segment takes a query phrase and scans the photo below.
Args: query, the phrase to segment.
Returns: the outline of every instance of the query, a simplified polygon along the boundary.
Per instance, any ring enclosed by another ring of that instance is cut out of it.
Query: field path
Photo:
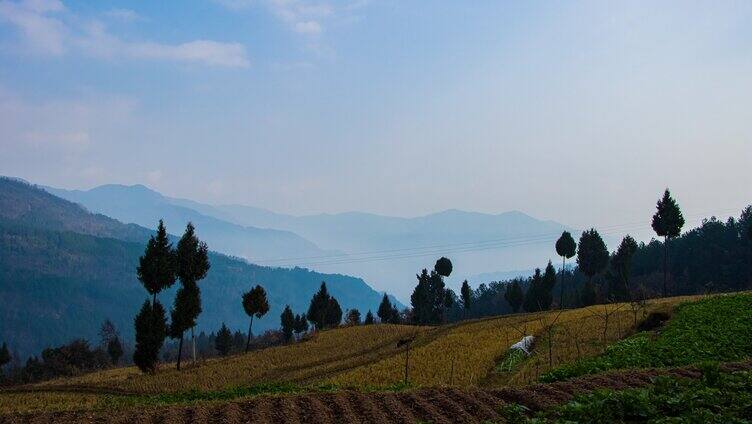
[[[239,401],[181,406],[157,407],[140,410],[43,413],[19,416],[0,416],[0,423],[42,423],[65,422],[98,423],[106,422],[185,423],[300,423],[311,424],[339,422],[371,424],[390,423],[412,423],[419,421],[437,423],[459,423],[504,422],[498,412],[500,406],[509,403],[519,403],[535,411],[548,408],[570,400],[576,395],[603,388],[621,389],[647,386],[656,376],[667,375],[697,378],[702,374],[695,366],[669,369],[625,370],[549,384],[537,384],[521,388],[481,389],[430,388],[397,393],[367,393],[351,391],[270,397],[260,397]],[[724,371],[752,370],[752,360],[722,365]]]

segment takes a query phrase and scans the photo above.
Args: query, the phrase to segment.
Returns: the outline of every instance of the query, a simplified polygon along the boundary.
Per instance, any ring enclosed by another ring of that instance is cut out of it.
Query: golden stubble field
[[[461,388],[479,386],[523,385],[535,381],[539,375],[558,365],[601,353],[606,345],[633,332],[635,315],[628,304],[593,305],[587,308],[488,318],[435,327],[423,327],[396,325],[380,325],[349,327],[319,332],[306,341],[205,362],[178,372],[172,364],[165,364],[156,375],[144,375],[134,367],[112,369],[71,378],[54,380],[27,387],[30,391],[25,393],[0,393],[0,412],[11,412],[97,408],[119,393],[134,394],[153,394],[195,391],[208,392],[267,383],[290,382],[302,385],[334,385],[338,387],[373,390],[403,382],[405,373],[405,347],[396,347],[399,340],[412,337],[408,368],[410,384],[414,386],[451,386]],[[535,335],[537,339],[533,355],[525,360],[509,373],[496,373],[496,366],[511,345],[527,334]],[[653,311],[669,311],[679,303],[700,298],[695,296],[651,300],[636,313],[638,322]]]

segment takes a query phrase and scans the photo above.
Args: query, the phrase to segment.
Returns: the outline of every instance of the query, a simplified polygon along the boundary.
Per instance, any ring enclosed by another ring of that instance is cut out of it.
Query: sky
[[[212,203],[239,203],[295,214],[357,210],[397,216],[414,216],[451,208],[493,213],[516,210],[576,227],[623,224],[648,219],[663,190],[669,186],[689,217],[735,214],[752,199],[752,2],[549,1],[249,0],[114,1],[0,0],[0,173],[62,188],[90,188],[105,183],[144,184],[167,195]]]

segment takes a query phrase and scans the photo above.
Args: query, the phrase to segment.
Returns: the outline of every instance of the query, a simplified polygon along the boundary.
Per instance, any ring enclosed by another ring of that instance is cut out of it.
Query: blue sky
[[[296,214],[355,210],[409,216],[450,208],[495,212],[516,209],[576,226],[627,224],[648,215],[664,187],[670,186],[690,215],[735,213],[750,201],[752,141],[752,2],[603,2],[397,1],[215,0],[126,2],[104,1],[0,0],[0,173],[65,188],[86,188],[105,183],[146,184],[168,195],[219,203],[243,203]]]

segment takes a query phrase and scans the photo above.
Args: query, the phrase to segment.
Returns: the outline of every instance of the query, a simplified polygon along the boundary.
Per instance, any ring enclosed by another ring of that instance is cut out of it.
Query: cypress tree
[[[587,306],[595,303],[596,299],[595,287],[592,280],[594,276],[602,272],[608,264],[609,258],[609,254],[606,245],[598,232],[593,228],[582,233],[579,243],[577,257],[577,261],[580,271],[589,278],[584,286],[581,298],[583,305]]]
[[[557,253],[562,259],[561,285],[560,290],[560,307],[564,308],[564,281],[566,266],[566,259],[570,259],[575,256],[577,246],[575,241],[570,233],[565,230],[557,241],[555,246]]]
[[[359,310],[354,308],[348,311],[346,318],[346,324],[352,326],[356,326],[361,324],[361,314]]]
[[[287,305],[280,316],[281,324],[282,331],[284,335],[285,341],[289,342],[291,340],[295,327],[295,317],[289,305]]]
[[[394,308],[391,302],[386,293],[384,293],[382,300],[377,311],[377,315],[379,318],[381,323],[392,323],[394,319]]]
[[[372,325],[374,322],[374,317],[371,311],[369,310],[368,310],[364,320],[364,325]]]
[[[147,290],[153,296],[152,305],[156,304],[156,295],[163,290],[172,286],[176,280],[177,264],[176,255],[168,238],[166,229],[161,219],[159,222],[156,236],[151,236],[148,242],[143,256],[139,257],[139,264],[137,268],[137,276]]]
[[[668,263],[669,243],[671,239],[678,237],[685,222],[681,211],[678,204],[671,195],[669,189],[665,189],[663,198],[658,201],[656,208],[657,210],[652,219],[652,227],[658,236],[664,237],[664,254],[663,269],[664,273],[663,284],[663,298],[668,295],[667,283],[668,281]]]
[[[219,352],[221,356],[226,356],[230,351],[232,347],[233,342],[233,338],[232,334],[227,326],[223,322],[221,327],[216,336],[215,341],[215,349]]]
[[[136,343],[133,358],[135,364],[144,372],[150,372],[152,373],[156,371],[159,352],[163,345],[167,330],[167,326],[165,314],[165,311],[160,302],[151,303],[147,300],[142,307],[135,319],[136,339]]]
[[[121,343],[119,337],[115,337],[110,339],[106,346],[108,355],[111,360],[113,365],[116,365],[123,354],[123,348]]]
[[[242,304],[245,312],[250,318],[250,322],[245,351],[248,352],[252,333],[253,316],[260,318],[266,314],[269,310],[269,306],[266,293],[263,287],[262,288],[259,284],[248,292],[244,293],[242,297]]]
[[[152,301],[150,305],[146,302],[135,319],[136,345],[133,358],[136,365],[144,372],[155,372],[158,360],[158,355],[167,333],[167,327],[164,308],[157,300],[157,294],[163,290],[173,285],[177,276],[177,257],[168,238],[166,230],[162,220],[160,219],[156,235],[150,237],[143,256],[139,257],[139,264],[137,268],[137,276],[152,297]]]
[[[177,291],[174,305],[171,311],[171,323],[169,329],[169,336],[174,339],[179,339],[179,343],[177,361],[177,369],[180,370],[183,347],[184,335],[185,331],[192,328],[196,325],[196,317],[201,313],[200,298],[200,292],[196,283],[187,281]]]
[[[190,328],[191,334],[193,357],[195,362],[196,350],[194,331],[197,319],[201,312],[200,292],[197,282],[206,277],[211,266],[208,257],[208,246],[197,238],[193,224],[189,222],[182,237],[179,241],[176,250],[177,274],[182,284],[178,297],[182,293],[183,299],[179,302],[177,296],[173,312],[173,325],[171,329],[172,336],[180,339],[180,350],[178,354],[178,370],[180,364],[184,331]]]
[[[308,323],[306,319],[304,314],[300,315],[296,314],[294,322],[294,331],[299,339],[301,334],[305,333],[308,329]]]
[[[337,326],[341,323],[342,317],[342,310],[337,300],[329,295],[325,282],[322,282],[319,291],[312,297],[307,314],[308,320],[312,322],[317,330]]]
[[[1,347],[0,345],[0,375],[2,375],[2,368],[11,361],[11,356],[8,348],[6,343],[4,341]]]
[[[616,251],[611,257],[609,285],[609,296],[611,300],[618,301],[622,301],[629,300],[630,294],[629,280],[631,272],[631,261],[638,248],[637,242],[630,235],[624,237]]]
[[[533,312],[540,311],[542,307],[541,303],[544,289],[543,284],[543,277],[540,268],[536,268],[533,276],[531,279],[524,297],[523,309],[527,312]]]
[[[325,328],[329,328],[336,327],[340,325],[342,321],[342,310],[336,298],[330,296],[327,305],[325,317]]]
[[[524,300],[524,295],[522,287],[519,282],[519,281],[515,280],[506,286],[505,293],[504,295],[505,299],[510,306],[513,312],[515,313],[519,312],[520,309]]]
[[[466,316],[471,307],[472,295],[472,291],[467,280],[464,280],[460,290],[463,309],[463,320]]]

